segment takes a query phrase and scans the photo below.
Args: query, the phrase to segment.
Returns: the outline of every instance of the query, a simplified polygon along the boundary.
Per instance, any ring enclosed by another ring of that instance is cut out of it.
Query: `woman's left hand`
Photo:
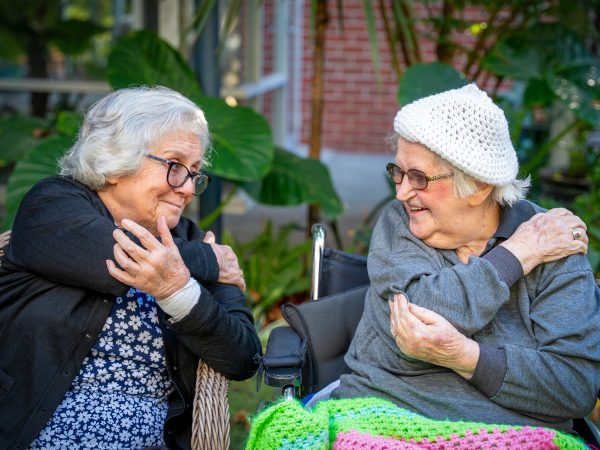
[[[402,294],[394,294],[394,298],[390,303],[390,313],[391,333],[400,350],[406,355],[421,360],[452,369],[467,380],[473,375],[479,356],[479,345],[474,341],[461,334],[454,326],[443,317],[428,309],[409,303],[406,297]]]
[[[122,230],[114,229],[113,236],[116,241],[114,248],[114,257],[120,268],[111,260],[106,261],[109,273],[115,278],[125,284],[136,288],[143,292],[153,295],[158,300],[166,298],[186,285],[190,277],[190,273],[182,259],[178,249],[173,240],[164,217],[160,217],[157,222],[157,229],[160,237],[160,241],[145,228],[130,220],[125,219],[121,222],[121,226],[138,238],[142,246],[137,245]]]

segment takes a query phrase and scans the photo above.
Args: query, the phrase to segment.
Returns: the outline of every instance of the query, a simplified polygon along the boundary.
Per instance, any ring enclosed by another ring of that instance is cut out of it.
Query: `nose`
[[[407,176],[405,175],[403,178],[401,183],[395,185],[396,191],[396,198],[401,201],[404,202],[408,200],[416,195],[414,188],[410,184]]]
[[[195,194],[196,188],[196,186],[191,177],[188,177],[183,185],[179,187],[175,188],[174,187],[175,192],[185,195],[186,197],[191,196]]]

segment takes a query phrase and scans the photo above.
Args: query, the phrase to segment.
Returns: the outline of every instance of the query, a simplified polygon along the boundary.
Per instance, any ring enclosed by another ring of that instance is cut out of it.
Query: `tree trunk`
[[[454,57],[454,49],[451,34],[451,28],[449,22],[453,20],[454,10],[454,5],[449,1],[447,0],[443,2],[442,9],[442,18],[441,25],[438,32],[436,53],[439,61],[452,65]]]
[[[313,159],[320,159],[321,147],[321,138],[323,109],[324,105],[323,99],[325,50],[325,34],[329,18],[327,8],[327,0],[317,0],[315,23],[314,48],[311,111],[311,127],[310,138],[309,157]],[[307,229],[309,234],[313,224],[319,222],[320,211],[319,206],[315,204],[310,204],[308,210],[308,225]]]
[[[27,48],[28,62],[28,78],[37,78],[46,79],[48,75],[47,69],[48,55],[48,47],[41,37],[34,34],[30,38]],[[46,113],[48,98],[48,92],[32,92],[31,97],[31,114],[35,116],[44,117]]]

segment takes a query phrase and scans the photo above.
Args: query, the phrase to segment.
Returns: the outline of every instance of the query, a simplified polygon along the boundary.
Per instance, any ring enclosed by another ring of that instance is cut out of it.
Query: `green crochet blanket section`
[[[469,435],[475,436],[490,433],[505,433],[515,429],[533,433],[544,430],[545,435],[554,435],[549,445],[559,449],[588,449],[584,442],[573,436],[553,430],[541,428],[456,421],[433,420],[399,407],[386,400],[375,398],[356,398],[321,401],[311,410],[305,409],[299,401],[284,401],[273,405],[264,410],[251,420],[252,425],[245,450],[292,449],[331,449],[340,433],[357,432],[384,438],[394,438],[400,441],[423,442],[434,442],[440,439],[460,438]]]

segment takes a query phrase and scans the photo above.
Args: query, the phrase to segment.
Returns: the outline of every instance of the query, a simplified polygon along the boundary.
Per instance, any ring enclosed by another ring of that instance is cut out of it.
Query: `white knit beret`
[[[518,172],[518,163],[516,153],[511,142],[507,122],[503,112],[490,98],[486,93],[472,83],[459,89],[454,89],[419,99],[403,107],[397,114],[394,121],[394,131],[406,140],[422,144],[456,167],[480,181],[493,185],[503,185],[514,181]]]

